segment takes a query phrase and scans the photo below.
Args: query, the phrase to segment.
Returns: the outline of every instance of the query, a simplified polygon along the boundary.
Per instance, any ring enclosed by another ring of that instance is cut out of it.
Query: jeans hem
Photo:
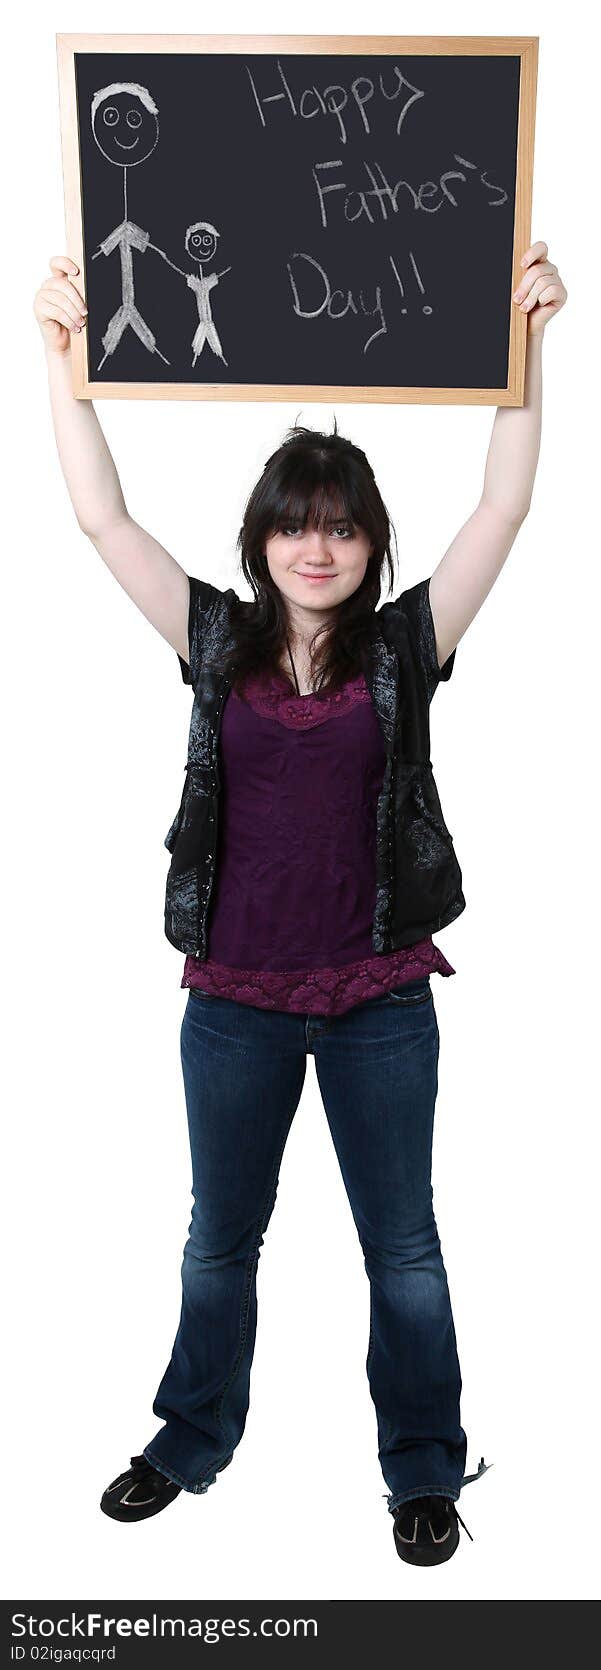
[[[437,1484],[428,1486],[414,1487],[404,1492],[392,1493],[388,1495],[388,1511],[393,1514],[401,1504],[425,1496],[437,1495],[446,1497],[454,1501],[459,1499],[460,1490],[447,1487]]]
[[[159,1471],[185,1491],[196,1494],[205,1493],[216,1480],[216,1473],[224,1468],[232,1458],[231,1455],[217,1467],[212,1477],[195,1483],[191,1482],[171,1468],[158,1457],[150,1445],[144,1449],[143,1453],[147,1460]]]

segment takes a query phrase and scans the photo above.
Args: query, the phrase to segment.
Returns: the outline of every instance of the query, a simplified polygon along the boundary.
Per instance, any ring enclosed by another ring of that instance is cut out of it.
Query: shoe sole
[[[419,1566],[437,1565],[445,1562],[452,1557],[459,1544],[459,1532],[457,1527],[455,1538],[452,1532],[448,1542],[436,1546],[420,1548],[416,1545],[408,1544],[399,1539],[396,1527],[394,1527],[394,1542],[399,1557],[407,1563]]]
[[[167,1491],[163,1497],[152,1504],[133,1504],[131,1508],[122,1506],[118,1499],[112,1504],[108,1493],[104,1493],[99,1504],[102,1511],[109,1517],[119,1522],[138,1521],[153,1516],[162,1511],[181,1493],[181,1487],[173,1485],[172,1489]]]
[[[136,1521],[151,1517],[164,1510],[176,1497],[172,1496],[154,1505],[147,1507],[134,1507],[130,1510],[124,1509],[118,1510],[111,1507],[101,1499],[100,1508],[109,1517],[119,1522]],[[177,1494],[181,1494],[178,1488]]]

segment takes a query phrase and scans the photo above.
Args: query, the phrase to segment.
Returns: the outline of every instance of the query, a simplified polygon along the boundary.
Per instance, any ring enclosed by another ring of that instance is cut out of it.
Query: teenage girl
[[[165,1424],[101,1496],[102,1511],[123,1523],[155,1515],[185,1490],[203,1494],[230,1460],[245,1427],[256,1322],[256,1267],[275,1199],[280,1163],[312,1050],[325,1110],[365,1257],[370,1286],[369,1386],[377,1414],[379,1453],[399,1557],[422,1565],[450,1558],[459,1540],[457,1501],[465,1475],[466,1438],[460,1423],[460,1369],[446,1276],[432,1208],[431,1155],[439,1040],[429,976],[455,972],[429,936],[386,955],[373,954],[376,812],[386,755],[361,659],[386,565],[391,581],[390,523],[365,454],[344,437],[295,428],[267,464],[249,500],[238,542],[252,601],[228,594],[235,606],[235,642],[219,735],[220,827],[205,958],[187,954],[181,984],[189,990],[180,1036],[192,1162],[194,1210],[182,1266],[182,1309],[172,1354],[152,1407]],[[79,525],[123,588],[178,655],[183,676],[210,706],[213,675],[203,684],[211,599],[221,606],[225,594],[198,582],[130,516],[94,406],[72,395],[70,340],[88,318],[79,268],[68,256],[54,257],[33,304],[46,352],[51,405],[60,462]],[[528,315],[525,404],[496,411],[480,501],[430,577],[428,631],[418,637],[429,690],[451,673],[455,648],[493,587],[529,509],[540,448],[543,332],[568,295],[543,241],[526,250],[513,303]]]

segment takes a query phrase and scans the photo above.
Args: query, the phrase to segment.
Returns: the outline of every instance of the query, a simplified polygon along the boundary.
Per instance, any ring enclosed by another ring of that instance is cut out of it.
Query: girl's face
[[[265,552],[271,577],[292,608],[293,615],[300,610],[324,612],[333,609],[354,592],[362,582],[373,547],[365,531],[343,519],[338,521],[333,515],[321,529],[309,524],[304,528],[291,522],[267,538]]]

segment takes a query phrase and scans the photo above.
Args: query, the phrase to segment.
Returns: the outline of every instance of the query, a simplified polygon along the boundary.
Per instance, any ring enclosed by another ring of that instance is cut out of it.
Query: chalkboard
[[[89,313],[87,330],[72,340],[75,391],[79,396],[440,401],[521,404],[527,320],[511,305],[521,254],[529,242],[538,40],[311,37],[57,36],[68,250],[80,264]]]

